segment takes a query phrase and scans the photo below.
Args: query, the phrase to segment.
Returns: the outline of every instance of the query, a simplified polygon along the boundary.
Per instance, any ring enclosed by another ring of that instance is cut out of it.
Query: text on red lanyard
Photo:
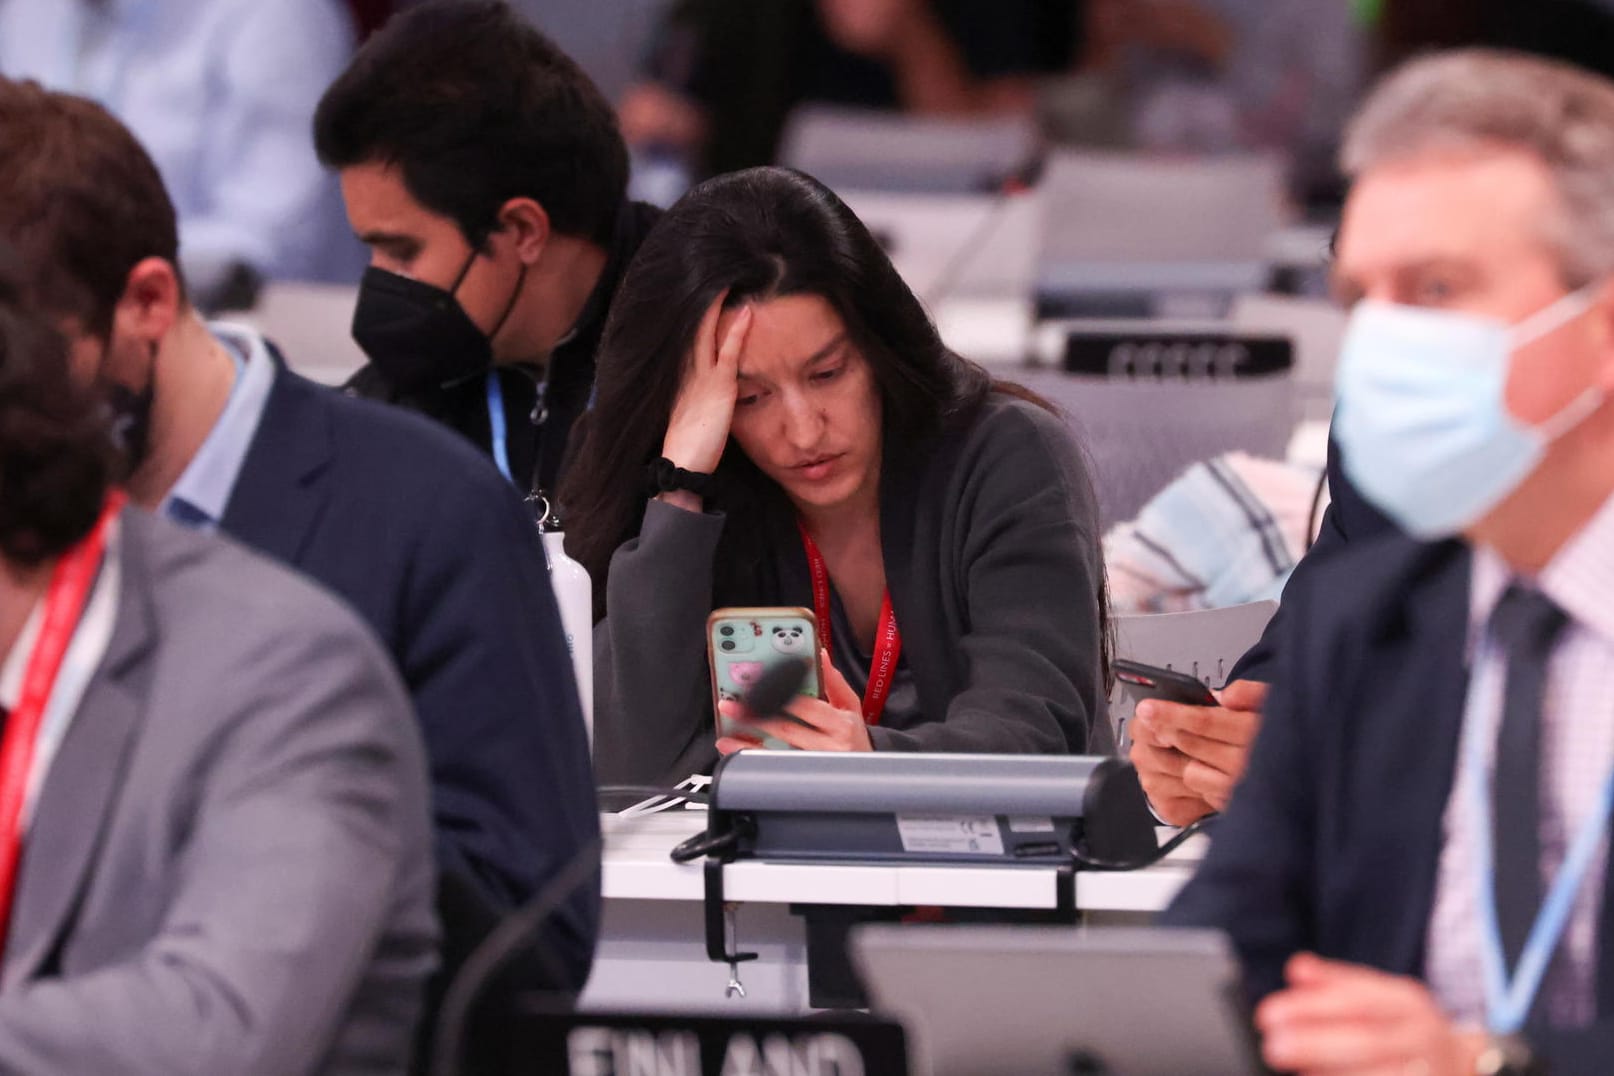
[[[884,711],[901,655],[902,642],[888,587],[883,596],[867,683],[861,710],[868,725],[878,725]],[[826,651],[831,651],[832,639],[830,585],[827,567],[821,554],[805,527],[798,523],[811,577],[815,613],[821,645]]]

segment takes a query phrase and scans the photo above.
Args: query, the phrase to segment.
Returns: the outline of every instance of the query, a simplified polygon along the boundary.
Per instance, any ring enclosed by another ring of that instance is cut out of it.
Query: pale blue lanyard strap
[[[1497,915],[1495,893],[1491,782],[1486,761],[1486,744],[1494,739],[1494,728],[1471,729],[1465,747],[1465,774],[1469,787],[1469,810],[1475,830],[1475,874],[1481,922],[1481,945],[1487,1025],[1492,1034],[1514,1035],[1524,1027],[1554,952],[1568,924],[1577,897],[1614,811],[1614,771],[1605,780],[1599,805],[1580,825],[1532,926],[1511,980],[1507,972]]]
[[[490,444],[493,459],[504,478],[514,484],[507,451],[507,424],[501,383],[497,369],[490,369],[486,375],[486,396],[491,435]]]

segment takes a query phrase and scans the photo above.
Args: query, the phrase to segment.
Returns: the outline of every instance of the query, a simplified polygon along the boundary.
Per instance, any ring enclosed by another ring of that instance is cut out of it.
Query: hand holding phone
[[[819,699],[798,694],[790,699],[785,712],[766,700],[770,678],[781,682],[772,692],[775,700],[784,697],[784,679],[773,674],[789,672],[788,690],[794,690],[804,669],[799,666],[793,670],[782,667],[771,668],[742,701],[721,703],[720,715],[743,724],[744,734],[717,739],[718,750],[724,754],[758,745],[771,738],[793,748],[818,752],[860,752],[874,750],[873,738],[862,710],[862,701],[839,670],[821,653],[819,665],[826,697]],[[762,716],[772,709],[776,716]]]
[[[1155,812],[1167,823],[1180,826],[1225,808],[1247,764],[1250,748],[1260,727],[1267,685],[1251,681],[1234,681],[1215,696],[1198,684],[1204,695],[1181,684],[1159,690],[1148,688],[1128,729],[1131,741],[1129,754]],[[1198,696],[1184,701],[1168,697],[1173,694]]]

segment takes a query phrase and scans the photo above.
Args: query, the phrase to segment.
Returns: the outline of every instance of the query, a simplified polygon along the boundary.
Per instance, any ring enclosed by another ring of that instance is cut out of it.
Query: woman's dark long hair
[[[603,616],[608,567],[615,549],[638,533],[647,499],[645,469],[658,458],[698,325],[711,304],[726,293],[725,307],[788,295],[814,294],[830,303],[868,363],[881,395],[885,443],[907,445],[968,423],[995,389],[1043,403],[1020,387],[996,382],[984,369],[947,349],[926,312],[866,227],[833,192],[804,173],[766,166],[714,178],[689,191],[655,226],[624,276],[607,320],[597,361],[596,403],[580,423],[560,495],[568,552],[587,569],[593,581],[596,619]],[[745,551],[735,548],[760,541],[757,512],[784,497],[731,440],[717,469],[722,493],[712,499],[730,514],[724,561],[728,570],[745,570]],[[1106,603],[1100,587],[1100,617]]]
[[[781,168],[758,168],[715,178],[694,188],[659,221],[628,268],[610,311],[598,356],[595,406],[580,424],[575,449],[560,494],[570,552],[592,575],[598,613],[611,554],[637,532],[646,499],[643,478],[646,466],[658,458],[697,328],[708,307],[726,292],[725,307],[787,295],[812,294],[828,301],[869,363],[883,400],[884,437],[907,443],[971,418],[994,384],[985,370],[947,350],[923,308],[867,229],[832,191],[804,174]],[[772,488],[732,441],[719,466],[727,508],[768,499]]]

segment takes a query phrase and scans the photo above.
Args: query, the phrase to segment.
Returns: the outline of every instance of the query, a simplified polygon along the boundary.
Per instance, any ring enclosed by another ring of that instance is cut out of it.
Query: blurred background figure
[[[1369,24],[1359,6],[1345,0],[1082,0],[1080,54],[1071,74],[1044,87],[1041,115],[1049,135],[1058,141],[1115,148],[1175,152],[1275,151],[1288,155],[1294,191],[1305,201],[1332,187],[1334,147],[1365,76]]]
[[[648,45],[642,79],[620,98],[623,133],[639,155],[640,174],[671,159],[686,165],[692,178],[774,161],[789,112],[803,104],[847,105],[953,117],[1037,112],[1052,140],[1107,148],[1178,152],[1280,151],[1291,156],[1298,191],[1329,185],[1333,147],[1365,75],[1371,13],[1349,0],[1016,0],[987,4],[965,0],[785,0],[764,5],[738,0],[675,0]]]
[[[180,212],[182,268],[203,310],[249,307],[263,279],[352,279],[363,259],[346,229],[334,180],[315,159],[310,128],[315,103],[352,54],[355,28],[343,0],[0,0],[0,74],[93,98],[129,125],[156,162]]]
[[[637,77],[638,66],[660,18],[674,0],[506,0],[509,6],[533,24],[581,66],[611,101],[616,101]],[[421,0],[344,0],[352,13],[360,44],[382,26],[392,14],[417,5]]]
[[[537,0],[508,0],[511,7],[524,16],[584,69],[608,99],[615,103],[639,76],[637,68],[670,0]]]
[[[788,115],[798,104],[813,103],[892,109],[923,115],[974,115],[1033,110],[1035,76],[1063,70],[1071,61],[1076,34],[1076,7],[1068,0],[842,0],[676,0],[662,20],[647,51],[642,80],[621,98],[621,121],[626,140],[642,154],[681,155],[697,177],[772,162]]]

